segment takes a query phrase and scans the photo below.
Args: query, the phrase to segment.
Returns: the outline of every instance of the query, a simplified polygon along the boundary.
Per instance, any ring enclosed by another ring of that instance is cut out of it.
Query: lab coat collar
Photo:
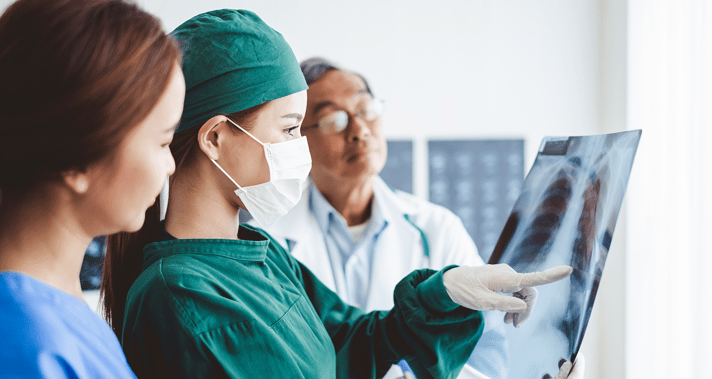
[[[299,241],[306,235],[310,235],[314,232],[310,231],[311,225],[305,222],[301,219],[302,215],[311,213],[310,195],[310,191],[318,191],[318,190],[309,176],[302,194],[301,199],[293,209],[286,215],[278,219],[273,225],[272,229],[277,230],[287,239],[293,241]],[[417,207],[410,203],[401,199],[379,176],[375,176],[374,195],[382,214],[384,220],[389,224],[395,222],[405,221],[403,215],[411,215],[417,213]],[[328,219],[316,220],[323,232],[328,224]]]
[[[375,179],[374,191],[376,199],[380,199],[381,209],[384,219],[390,222],[401,221],[405,215],[412,215],[416,213],[417,209],[414,205],[407,202],[397,195],[396,191],[390,187],[378,176]]]
[[[314,214],[318,224],[323,234],[327,234],[333,222],[335,223],[348,234],[347,223],[343,216],[334,209],[312,182],[310,182],[309,189],[305,195],[309,197],[309,210]],[[392,212],[383,209],[383,199],[375,195],[371,204],[371,215],[369,220],[370,224],[368,234],[371,235],[380,233],[393,220]]]
[[[225,239],[170,239],[149,244],[144,248],[143,270],[155,262],[163,258],[179,254],[195,254],[220,256],[232,259],[245,261],[264,262],[270,241],[258,229],[242,224],[237,235],[241,238],[250,238],[237,240]]]
[[[301,199],[293,209],[286,215],[280,218],[273,224],[272,229],[277,230],[286,238],[293,241],[298,241],[305,235],[311,234],[309,223],[304,223],[300,216],[310,212],[310,190],[318,191],[318,190],[309,176],[302,194]],[[417,213],[417,207],[410,203],[401,199],[378,175],[375,179],[374,191],[376,200],[379,204],[384,219],[387,223],[398,222],[406,215],[411,215]],[[326,222],[329,220],[316,220],[320,227],[322,222]]]
[[[310,181],[308,188],[310,189],[302,195],[307,197],[309,208],[315,216],[318,225],[322,232],[322,233],[326,234],[333,219],[343,218],[331,205],[323,196],[313,183]],[[343,221],[344,225],[345,221]]]

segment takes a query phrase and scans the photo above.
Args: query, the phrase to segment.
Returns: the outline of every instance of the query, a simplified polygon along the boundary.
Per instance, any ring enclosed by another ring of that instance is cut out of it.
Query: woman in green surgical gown
[[[264,24],[255,14],[246,11],[220,10],[195,16],[173,31],[184,48],[184,70],[187,90],[182,120],[171,147],[177,167],[170,181],[170,195],[164,222],[160,222],[158,201],[148,212],[143,229],[137,233],[111,236],[102,286],[107,317],[119,337],[130,365],[139,377],[202,378],[375,378],[383,375],[392,364],[406,358],[419,378],[454,378],[465,363],[483,328],[482,313],[453,303],[443,282],[444,271],[419,270],[406,277],[395,290],[395,307],[389,311],[367,313],[346,304],[262,230],[238,223],[238,209],[247,209],[261,226],[269,223],[290,209],[298,200],[311,164],[307,143],[298,130],[306,108],[306,84],[293,53],[281,35]]]

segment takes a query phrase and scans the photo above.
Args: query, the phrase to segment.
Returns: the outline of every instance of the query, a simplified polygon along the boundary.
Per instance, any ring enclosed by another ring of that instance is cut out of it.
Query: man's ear
[[[223,143],[225,137],[225,133],[229,132],[230,125],[227,124],[227,117],[223,115],[219,115],[213,117],[208,120],[201,126],[197,136],[200,149],[205,153],[207,157],[214,160],[218,160],[221,143]]]
[[[89,176],[86,171],[74,170],[62,172],[63,182],[73,191],[77,194],[82,195],[86,193],[88,189],[90,184]]]

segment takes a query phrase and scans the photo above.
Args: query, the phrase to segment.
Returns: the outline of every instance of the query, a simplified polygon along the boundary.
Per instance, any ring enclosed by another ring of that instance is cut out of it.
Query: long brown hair
[[[0,187],[4,193],[21,194],[46,181],[60,179],[63,172],[86,169],[89,165],[113,154],[127,133],[148,115],[167,86],[172,71],[181,56],[174,40],[163,31],[160,22],[134,4],[121,0],[18,0],[7,8],[0,18],[0,138]]]
[[[163,231],[163,227],[160,218],[160,206],[158,198],[152,207],[147,210],[143,227],[138,231],[133,233],[123,232],[108,236],[107,245],[107,251],[104,263],[101,287],[101,295],[104,308],[104,315],[117,337],[121,340],[126,303],[129,290],[142,271],[143,257],[143,249],[147,244],[161,240]],[[199,149],[198,144],[199,125],[192,128],[176,133],[170,147],[176,166],[175,172],[170,179],[170,184],[182,173],[184,168],[189,167],[193,162]],[[227,116],[234,122],[246,129],[250,129],[259,111],[267,103],[264,103]]]

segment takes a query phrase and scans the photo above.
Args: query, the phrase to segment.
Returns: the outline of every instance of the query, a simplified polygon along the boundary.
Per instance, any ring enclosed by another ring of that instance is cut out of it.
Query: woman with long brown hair
[[[94,236],[140,229],[146,210],[154,202],[165,180],[175,167],[168,147],[182,111],[185,85],[180,65],[180,54],[174,41],[163,31],[159,21],[136,6],[123,0],[17,0],[0,17],[0,175],[0,346],[0,378],[135,378],[111,329],[82,299],[79,274],[85,250]]]

